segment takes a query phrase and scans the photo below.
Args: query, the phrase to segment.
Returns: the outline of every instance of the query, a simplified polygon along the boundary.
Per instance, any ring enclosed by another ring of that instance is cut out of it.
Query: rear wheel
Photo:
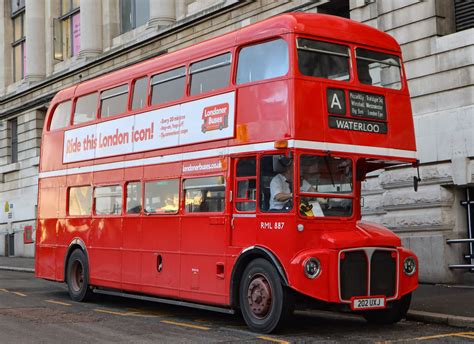
[[[66,273],[66,279],[68,287],[68,291],[70,296],[72,300],[80,302],[86,301],[91,298],[93,294],[91,289],[89,287],[89,270],[86,257],[83,251],[79,249],[75,249],[69,258]]]
[[[290,294],[282,284],[278,273],[273,265],[265,259],[260,258],[251,262],[244,271],[240,285],[239,296],[240,308],[245,321],[251,330],[260,333],[270,333],[279,327],[291,312]]]
[[[369,311],[363,314],[364,318],[370,323],[385,324],[391,324],[395,323],[399,321],[405,317],[408,311],[411,301],[411,292],[410,294],[405,295],[399,300],[392,302],[392,308],[381,310]]]

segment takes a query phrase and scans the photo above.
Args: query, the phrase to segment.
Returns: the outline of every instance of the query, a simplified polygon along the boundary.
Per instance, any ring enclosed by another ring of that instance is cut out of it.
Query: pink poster
[[[80,33],[81,35],[80,28],[80,13],[76,13],[72,18],[72,30],[73,28],[72,38],[73,48],[72,55],[75,56],[79,53],[80,49]]]

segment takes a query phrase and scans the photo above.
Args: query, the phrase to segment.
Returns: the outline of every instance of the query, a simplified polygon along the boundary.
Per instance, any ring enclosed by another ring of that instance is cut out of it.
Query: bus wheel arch
[[[269,250],[263,247],[257,246],[252,246],[243,250],[235,262],[231,277],[230,299],[232,307],[239,307],[239,289],[243,274],[247,266],[254,260],[260,258],[268,260],[274,267],[277,271],[280,277],[280,279],[284,287],[288,287],[289,285],[286,273],[276,256]]]

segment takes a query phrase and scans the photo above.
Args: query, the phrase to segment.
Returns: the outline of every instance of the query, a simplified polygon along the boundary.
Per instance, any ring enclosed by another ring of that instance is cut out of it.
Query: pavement
[[[448,325],[458,327],[465,327],[474,328],[474,284],[470,285],[452,285],[430,284],[420,284],[418,288],[413,294],[411,306],[406,318],[409,320]],[[6,257],[0,256],[0,270],[16,271],[34,273],[34,258],[10,257]]]

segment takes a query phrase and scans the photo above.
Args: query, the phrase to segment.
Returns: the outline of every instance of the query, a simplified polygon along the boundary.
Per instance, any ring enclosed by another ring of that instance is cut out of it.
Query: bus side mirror
[[[415,164],[412,166],[417,168],[417,175],[413,177],[413,181],[414,191],[416,192],[418,191],[418,187],[420,180],[421,182],[419,167],[419,160],[417,160]]]
[[[416,192],[418,191],[418,187],[419,183],[421,180],[421,178],[417,176],[415,176],[413,177],[413,181],[414,191]]]

